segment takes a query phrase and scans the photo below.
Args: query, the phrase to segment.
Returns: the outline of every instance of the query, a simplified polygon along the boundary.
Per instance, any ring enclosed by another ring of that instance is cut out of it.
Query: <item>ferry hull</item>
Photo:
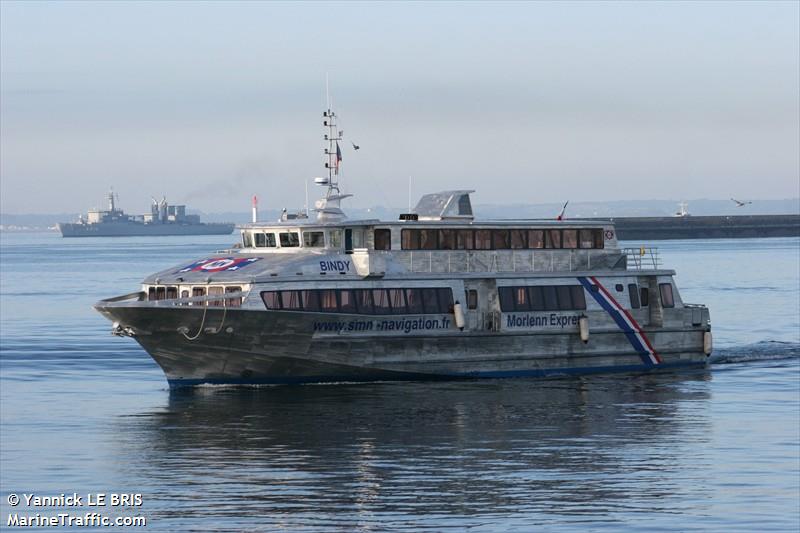
[[[663,361],[656,365],[646,364],[621,331],[593,331],[590,341],[584,345],[576,332],[546,332],[526,333],[449,331],[432,335],[342,335],[313,333],[314,315],[275,313],[261,311],[209,309],[203,322],[203,309],[130,307],[98,304],[97,309],[108,318],[124,327],[130,327],[134,337],[163,369],[172,388],[205,384],[272,384],[391,380],[431,380],[570,375],[610,372],[650,371],[681,367],[706,365],[707,357],[703,352],[703,331],[698,328],[662,328],[648,333]]]

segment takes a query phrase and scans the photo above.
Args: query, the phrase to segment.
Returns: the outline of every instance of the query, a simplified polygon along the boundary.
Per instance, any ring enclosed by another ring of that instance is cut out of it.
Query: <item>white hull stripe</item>
[[[613,319],[626,336],[633,347],[639,354],[646,366],[654,366],[663,362],[639,325],[626,309],[620,305],[599,281],[594,277],[577,277],[579,281],[587,291]]]

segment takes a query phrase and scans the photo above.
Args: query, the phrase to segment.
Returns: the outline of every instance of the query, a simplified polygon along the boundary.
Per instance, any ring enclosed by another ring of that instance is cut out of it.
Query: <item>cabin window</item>
[[[223,295],[224,291],[223,287],[219,286],[213,286],[208,288],[208,296],[214,296]],[[224,305],[224,299],[216,299],[214,300],[210,300],[208,303],[209,306],[220,306]]]
[[[354,291],[355,295],[355,299],[357,304],[358,312],[364,314],[372,314],[374,313],[372,301],[372,292],[369,290],[362,289],[358,289]]]
[[[243,247],[248,248],[254,247],[253,246],[252,234],[249,232],[242,232],[243,246]]]
[[[673,308],[675,305],[674,301],[674,297],[671,283],[660,283],[659,286],[662,306],[665,308]]]
[[[602,228],[592,229],[594,241],[594,248],[599,249],[603,249],[605,240],[604,237],[604,232]]]
[[[543,286],[542,289],[544,298],[545,308],[547,310],[559,310],[556,287],[554,286]]]
[[[415,250],[419,249],[419,235],[417,231],[418,230],[404,229],[401,232],[401,248],[404,250]]]
[[[492,241],[494,249],[510,249],[510,237],[509,230],[493,230],[492,235]]]
[[[585,294],[582,285],[558,285],[556,286],[498,287],[498,293],[502,312],[523,311],[586,310]]]
[[[303,309],[306,311],[315,312],[320,312],[320,301],[318,291],[314,290],[306,290],[301,292]]]
[[[527,248],[527,244],[526,239],[527,234],[526,230],[518,229],[511,229],[510,232],[510,243],[512,249],[522,249]]]
[[[572,299],[573,309],[582,310],[586,309],[585,293],[582,285],[574,285],[570,286]]]
[[[456,230],[450,229],[443,229],[439,231],[439,239],[440,249],[445,250],[456,250]]]
[[[321,311],[326,312],[337,312],[338,308],[337,301],[337,291],[330,289],[326,290],[320,290],[319,293],[320,307]]]
[[[391,307],[394,314],[403,314],[407,312],[404,291],[403,289],[388,289]]]
[[[337,291],[339,295],[339,306],[340,312],[345,313],[350,313],[354,314],[358,312],[355,298],[352,290],[347,289],[343,289]]]
[[[329,239],[331,248],[342,248],[342,231],[339,229],[329,230]]]
[[[278,292],[270,291],[265,291],[261,293],[262,299],[266,307],[271,310],[276,310],[281,308]]]
[[[279,234],[279,239],[281,247],[299,247],[300,243],[299,238],[299,233],[295,232],[283,232]]]
[[[389,302],[389,296],[387,290],[383,289],[374,289],[372,292],[375,314],[391,314],[391,308]]]
[[[640,302],[642,307],[646,307],[649,306],[649,292],[648,288],[644,287],[640,287]]]
[[[453,297],[452,290],[448,288],[436,288],[439,302],[439,306],[440,312],[445,313],[451,313],[453,310]]]
[[[230,307],[240,307],[242,302],[242,296],[239,297],[227,298],[227,302],[226,305]],[[225,288],[225,293],[230,293],[241,292],[242,289],[241,286],[229,286]]]
[[[583,249],[596,248],[595,243],[594,234],[596,230],[588,229],[580,229],[579,232],[579,247]]]
[[[466,290],[466,300],[468,309],[472,310],[477,309],[478,305],[478,295],[477,290]]]
[[[545,306],[543,292],[541,286],[532,286],[528,287],[529,297],[531,304],[531,311],[545,311]]]
[[[429,313],[436,313],[440,312],[440,307],[437,300],[437,290],[432,288],[426,288],[422,290],[422,295],[424,312]]]
[[[539,249],[544,248],[544,230],[528,230],[528,248],[533,249]]]
[[[475,249],[482,250],[490,250],[492,246],[492,237],[491,239],[492,231],[487,229],[485,230],[475,230]]]
[[[419,248],[425,250],[434,250],[438,248],[437,239],[438,234],[437,230],[433,229],[423,229],[419,231]]]
[[[276,241],[274,233],[259,233],[254,234],[256,247],[276,247]]]
[[[465,230],[456,230],[456,249],[461,250],[470,250],[474,249],[474,231],[467,229]]]
[[[573,249],[578,248],[578,244],[577,229],[565,229],[562,233],[562,247],[566,249]]]
[[[422,296],[422,289],[415,288],[413,289],[406,289],[406,299],[407,303],[408,313],[413,314],[420,314],[424,312]],[[435,297],[435,291],[434,293],[434,299]]]
[[[324,232],[320,231],[313,231],[311,232],[303,232],[304,244],[305,247],[309,247],[320,248],[324,247]]]
[[[300,291],[292,290],[287,291],[281,291],[280,293],[281,309],[286,310],[302,310],[302,306],[300,294]]]
[[[166,288],[162,286],[163,287],[156,287],[156,300],[161,300],[165,299],[166,292]]]
[[[193,287],[192,290],[192,297],[201,297],[205,295],[205,288],[203,287]]]
[[[639,292],[638,288],[636,284],[628,284],[628,288],[630,299],[631,309],[639,309],[640,307]]]
[[[621,284],[615,284],[615,288],[616,292],[623,292],[624,288],[625,287]]]
[[[561,249],[561,230],[546,230],[545,237],[545,248],[554,249]]]
[[[149,287],[148,290],[148,301],[155,301],[156,299],[156,291],[155,287]]]
[[[189,291],[187,290],[182,290],[181,293],[180,297],[183,299],[184,298],[188,298],[189,296]]]
[[[374,250],[391,250],[391,229],[374,229]]]
[[[178,294],[178,288],[174,286],[170,286],[166,287],[166,299],[173,299],[177,298]]]

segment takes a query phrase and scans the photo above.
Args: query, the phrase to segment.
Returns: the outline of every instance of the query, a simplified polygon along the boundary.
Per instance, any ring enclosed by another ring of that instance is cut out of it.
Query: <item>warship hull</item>
[[[197,235],[224,235],[231,234],[235,229],[235,224],[213,223],[185,224],[175,223],[154,224],[136,223],[103,223],[91,224],[69,223],[58,223],[58,229],[64,237],[117,237],[140,236],[174,236]]]

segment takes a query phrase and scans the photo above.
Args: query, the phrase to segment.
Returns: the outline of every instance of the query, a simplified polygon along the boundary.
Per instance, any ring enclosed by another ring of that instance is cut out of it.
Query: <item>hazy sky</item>
[[[304,181],[323,174],[321,113],[325,105],[325,72],[345,134],[363,148],[344,151],[344,185],[356,206],[406,205],[409,174],[414,195],[447,188],[475,188],[477,203],[543,202],[628,199],[781,198],[800,196],[800,6],[799,2],[439,3],[25,2],[1,1],[0,8],[0,211],[7,213],[77,212],[100,204],[112,184],[128,213],[144,213],[153,194],[209,212],[248,210],[250,194],[258,193],[265,207],[302,207]]]

